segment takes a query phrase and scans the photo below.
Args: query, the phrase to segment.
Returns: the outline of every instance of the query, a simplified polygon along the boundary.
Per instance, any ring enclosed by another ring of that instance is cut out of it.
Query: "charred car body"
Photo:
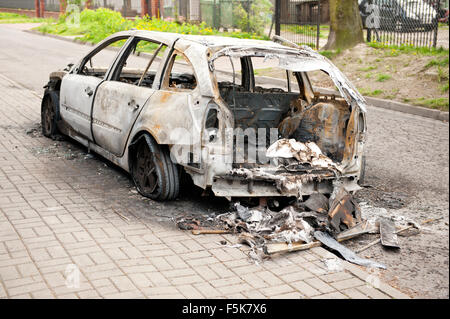
[[[211,189],[218,197],[301,197],[315,193],[331,194],[338,184],[350,192],[359,189],[358,182],[362,177],[364,164],[363,151],[366,133],[366,102],[346,78],[329,60],[307,47],[294,47],[270,41],[247,40],[208,36],[193,36],[136,30],[117,33],[101,42],[77,64],[69,65],[65,70],[51,73],[42,102],[42,125],[44,135],[50,136],[58,132],[71,137],[129,172],[142,195],[159,200],[169,200],[178,197],[182,169],[191,176],[194,184],[204,189]],[[286,86],[277,88],[272,85],[260,84],[254,70],[254,63],[269,63],[286,74]],[[314,91],[307,73],[318,70],[327,73],[339,91],[335,94],[322,94]],[[105,67],[98,67],[92,62],[105,52],[109,54]],[[217,70],[228,60],[232,72],[226,75]]]

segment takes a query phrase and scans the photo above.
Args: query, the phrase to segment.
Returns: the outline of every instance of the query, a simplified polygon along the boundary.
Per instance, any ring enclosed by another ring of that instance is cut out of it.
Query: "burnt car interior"
[[[342,162],[347,132],[347,125],[350,117],[351,109],[347,102],[340,96],[321,94],[315,93],[306,72],[294,72],[286,71],[286,84],[285,88],[267,87],[257,84],[259,79],[255,75],[252,62],[253,58],[249,56],[240,57],[241,76],[239,85],[234,75],[233,82],[227,81],[218,82],[220,95],[234,115],[235,121],[235,127],[245,128],[278,128],[280,138],[291,138],[304,143],[312,141],[316,143],[324,154],[336,162]],[[265,139],[269,141],[269,135]]]
[[[180,52],[174,50],[170,59],[167,66],[167,71],[164,77],[162,85],[162,89],[177,90],[194,90],[197,86],[197,82],[195,77],[193,68],[191,64],[187,58]]]

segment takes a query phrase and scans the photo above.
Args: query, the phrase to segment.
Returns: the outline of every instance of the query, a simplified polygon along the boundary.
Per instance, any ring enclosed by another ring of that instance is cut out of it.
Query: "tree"
[[[327,44],[323,48],[327,50],[344,49],[350,48],[364,41],[362,21],[357,0],[329,0],[330,20],[330,31]]]

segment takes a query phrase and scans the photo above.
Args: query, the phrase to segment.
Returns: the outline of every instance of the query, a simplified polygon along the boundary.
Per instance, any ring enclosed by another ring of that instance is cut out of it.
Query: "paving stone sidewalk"
[[[170,219],[174,214],[185,211],[187,206],[183,202],[157,203],[143,198],[134,191],[130,180],[124,172],[96,156],[88,155],[85,149],[71,141],[54,141],[41,136],[37,125],[40,121],[40,96],[0,75],[0,298],[409,298],[405,294],[378,280],[377,274],[367,272],[356,266],[340,261],[332,254],[321,248],[278,256],[257,265],[249,259],[244,248],[227,247],[219,243],[224,240],[234,243],[237,239],[230,235],[212,235],[198,236],[176,229]]]

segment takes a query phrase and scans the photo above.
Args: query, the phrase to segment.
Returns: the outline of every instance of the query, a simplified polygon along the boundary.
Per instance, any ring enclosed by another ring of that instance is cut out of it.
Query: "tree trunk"
[[[345,49],[350,48],[364,41],[362,21],[361,18],[357,0],[329,0],[330,14],[330,31],[327,44],[325,45],[324,49],[328,50]]]

